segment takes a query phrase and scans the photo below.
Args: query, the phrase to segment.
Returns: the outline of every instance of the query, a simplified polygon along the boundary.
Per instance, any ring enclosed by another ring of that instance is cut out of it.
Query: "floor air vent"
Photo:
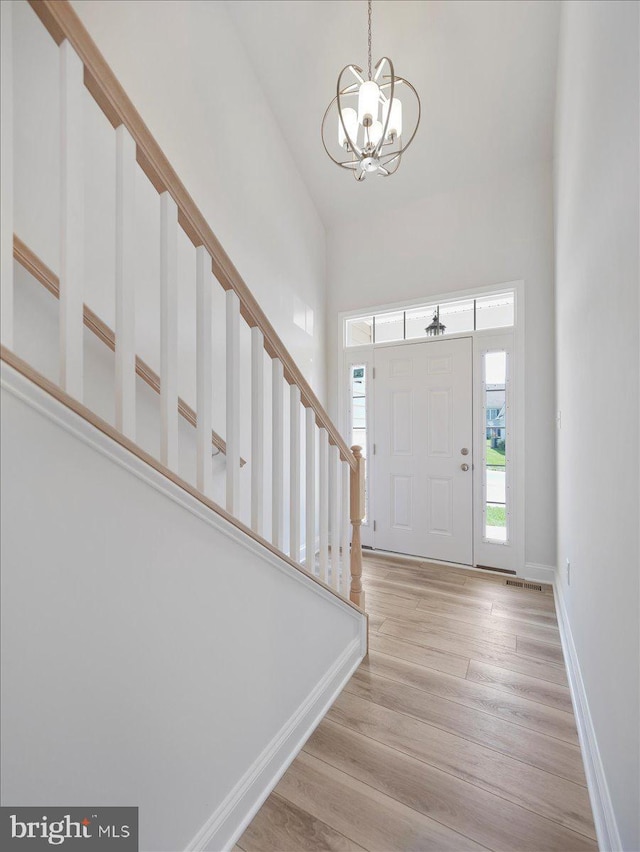
[[[530,590],[542,591],[542,586],[538,584],[508,579],[506,581],[506,585],[513,586]]]

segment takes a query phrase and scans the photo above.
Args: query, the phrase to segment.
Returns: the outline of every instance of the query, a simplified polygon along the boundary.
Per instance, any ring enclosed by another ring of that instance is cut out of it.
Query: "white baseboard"
[[[603,852],[622,852],[622,845],[607,782],[588,703],[587,696],[560,583],[555,580],[554,589],[560,634],[576,722],[599,848]]]
[[[289,719],[187,846],[186,852],[218,852],[231,849],[333,703],[363,658],[365,650],[360,638],[355,638],[297,710]]]
[[[553,585],[555,581],[556,573],[556,569],[554,566],[532,563],[525,563],[524,573],[523,575],[525,580],[531,580],[531,581]]]

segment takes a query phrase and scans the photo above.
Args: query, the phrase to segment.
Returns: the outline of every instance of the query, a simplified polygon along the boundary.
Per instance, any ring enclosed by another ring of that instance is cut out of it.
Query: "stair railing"
[[[59,48],[61,91],[61,262],[58,276],[13,232],[13,209],[11,3],[1,3],[2,63],[2,197],[1,326],[2,359],[268,548],[350,603],[364,609],[360,528],[364,512],[364,462],[360,447],[349,448],[329,417],[67,0],[29,0],[31,6]],[[114,129],[116,158],[115,332],[84,304],[83,286],[87,271],[84,242],[82,98],[86,87]],[[136,355],[134,287],[135,205],[134,186],[139,167],[160,196],[160,375]],[[56,386],[13,352],[13,259],[59,299],[60,339],[60,380]],[[178,397],[177,260],[178,228],[187,235],[195,251],[196,331],[196,411]],[[108,424],[83,404],[83,325],[87,325],[115,354],[115,424]],[[251,387],[250,524],[239,520],[241,491],[240,418],[240,323],[247,323],[251,334]],[[226,293],[226,440],[213,430],[212,295],[216,280]],[[160,395],[161,449],[157,460],[136,445],[136,374]],[[271,530],[265,530],[265,352],[271,360],[272,411]],[[197,467],[195,487],[178,476],[178,424],[180,415],[196,429]],[[212,501],[212,445],[226,456],[225,508]],[[289,502],[284,505],[285,440],[289,446]],[[305,455],[305,518],[301,517],[301,459]],[[285,396],[289,395],[289,423],[285,422]],[[301,532],[305,531],[305,554],[301,555]],[[286,511],[290,535],[284,541]]]

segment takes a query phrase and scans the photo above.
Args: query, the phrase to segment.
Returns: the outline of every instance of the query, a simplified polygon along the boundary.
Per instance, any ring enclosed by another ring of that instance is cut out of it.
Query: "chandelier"
[[[345,66],[338,76],[336,94],[325,111],[321,132],[324,148],[331,160],[340,167],[351,170],[356,180],[361,181],[369,174],[377,174],[385,177],[395,173],[399,166],[403,155],[415,137],[421,116],[420,99],[413,85],[405,79],[395,75],[393,63],[388,57],[381,57],[372,72],[371,27],[372,2],[368,0],[368,75],[366,80],[362,68],[352,64]],[[399,96],[404,91],[415,97],[417,104],[417,115],[413,131],[408,137],[403,127],[403,106]],[[328,117],[333,111],[334,104],[337,108],[337,120],[336,157],[331,153],[327,138]],[[343,79],[348,72],[356,81],[343,83]]]

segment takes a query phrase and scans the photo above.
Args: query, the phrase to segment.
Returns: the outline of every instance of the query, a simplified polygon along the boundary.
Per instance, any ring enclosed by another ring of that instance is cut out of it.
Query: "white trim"
[[[540,583],[554,584],[556,575],[556,567],[533,563],[526,563],[524,567],[524,579]]]
[[[221,516],[216,513],[169,479],[95,427],[17,371],[5,362],[1,362],[1,387],[98,452],[115,462],[152,488],[161,493],[200,519],[243,546],[294,581],[304,584],[313,593],[361,620],[361,647],[366,648],[366,618],[329,590],[316,583]]]
[[[589,706],[583,678],[559,579],[556,572],[554,590],[560,635],[579,738],[599,849],[603,852],[622,852],[622,844],[616,820]]]
[[[187,846],[188,852],[215,851],[231,849],[306,742],[359,665],[364,655],[360,639],[354,639],[285,724]]]
[[[486,296],[500,295],[516,290],[522,284],[522,280],[515,281],[457,291],[450,291],[446,293],[433,295],[429,294],[419,298],[364,307],[339,313],[339,320],[342,328],[345,319],[361,317],[417,307],[448,303],[464,299],[479,298]],[[345,344],[344,335],[342,332],[340,338],[341,344]]]

